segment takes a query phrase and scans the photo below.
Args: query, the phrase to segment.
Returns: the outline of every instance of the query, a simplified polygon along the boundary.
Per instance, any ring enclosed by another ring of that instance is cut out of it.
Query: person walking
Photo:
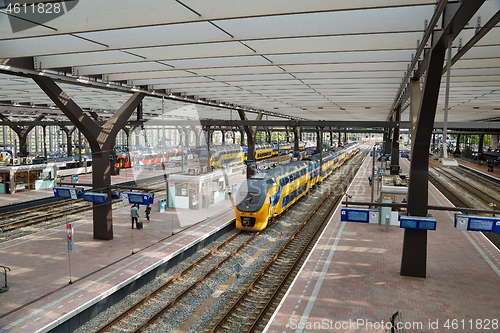
[[[137,205],[134,204],[131,208],[131,213],[132,227],[133,230],[134,226],[134,222],[136,227],[137,227],[137,224],[139,215],[139,211]]]
[[[151,205],[148,205],[145,209],[145,213],[147,221],[147,222],[151,222],[150,221]]]

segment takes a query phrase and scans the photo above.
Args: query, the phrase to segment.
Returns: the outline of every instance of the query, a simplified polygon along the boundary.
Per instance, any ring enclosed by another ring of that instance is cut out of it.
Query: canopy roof
[[[171,115],[218,119],[240,119],[233,110],[241,109],[252,112],[264,111],[268,119],[288,118],[314,120],[385,120],[403,95],[403,110],[407,104],[404,93],[408,79],[421,63],[411,68],[413,58],[418,55],[421,61],[425,54],[416,54],[419,46],[431,47],[432,37],[423,40],[427,30],[438,34],[447,16],[453,16],[451,3],[426,0],[354,0],[336,1],[314,0],[140,0],[84,0],[59,2],[60,15],[47,16],[48,9],[56,10],[57,3],[46,1],[31,1],[29,5],[13,8],[12,1],[0,0],[0,60],[0,112],[11,119],[33,119],[42,113],[49,119],[66,119],[39,87],[25,73],[40,73],[54,77],[58,83],[83,109],[96,112],[104,120],[122,105],[133,91],[140,90],[149,92],[143,101],[145,119]],[[491,0],[485,2],[466,27],[453,41],[452,56],[456,57],[452,67],[448,117],[450,121],[466,121],[489,120],[500,117],[500,27],[498,23],[500,0]],[[443,76],[436,121],[442,121],[446,80]],[[474,45],[463,54],[456,54],[472,40]],[[23,13],[35,8],[43,10],[41,14],[29,15]],[[434,29],[426,29],[434,17],[438,17]],[[480,30],[485,35],[476,42],[472,39]],[[404,112],[401,120],[408,120],[408,112]]]

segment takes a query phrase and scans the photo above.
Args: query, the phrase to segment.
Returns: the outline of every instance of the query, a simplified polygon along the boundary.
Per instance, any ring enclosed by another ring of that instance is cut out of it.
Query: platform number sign
[[[456,229],[461,230],[467,230],[468,224],[468,218],[461,217],[457,217],[456,222]]]

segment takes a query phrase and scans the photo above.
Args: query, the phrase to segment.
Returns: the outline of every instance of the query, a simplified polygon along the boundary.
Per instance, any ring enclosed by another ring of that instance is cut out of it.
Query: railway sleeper
[[[235,310],[232,316],[233,318],[234,316],[236,320],[244,320],[251,319],[251,317],[247,316],[248,312],[243,311],[239,309],[238,309],[236,310]],[[233,321],[229,319],[228,321]]]

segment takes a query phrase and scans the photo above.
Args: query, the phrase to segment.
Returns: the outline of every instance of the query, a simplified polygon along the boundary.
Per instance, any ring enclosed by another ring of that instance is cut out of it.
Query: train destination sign
[[[374,223],[378,223],[379,217],[379,211],[373,209],[351,208],[346,208],[341,208],[341,221],[346,222],[351,222]]]
[[[122,201],[126,204],[134,204],[149,205],[154,203],[154,193],[149,193],[127,192],[123,192],[121,193]]]
[[[454,227],[458,230],[480,231],[487,232],[493,232],[500,233],[500,218],[498,217],[469,216],[463,215],[455,215]]]
[[[75,200],[83,197],[84,192],[84,188],[70,188],[60,187],[56,187],[54,188],[53,189],[54,195],[55,197],[68,198]]]
[[[83,196],[84,201],[88,202],[99,203],[106,203],[107,201],[107,194],[101,193],[85,193]]]
[[[422,217],[402,216],[400,218],[400,228],[412,229],[423,230],[436,230],[436,220],[431,218]]]

